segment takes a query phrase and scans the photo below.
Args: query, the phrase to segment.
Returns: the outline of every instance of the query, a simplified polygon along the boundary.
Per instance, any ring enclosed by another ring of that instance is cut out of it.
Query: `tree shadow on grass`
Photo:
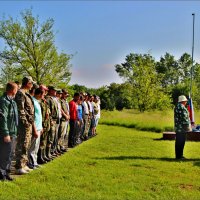
[[[200,161],[196,161],[195,163],[194,161],[194,166],[200,167]]]
[[[142,156],[115,156],[111,157],[97,157],[93,159],[104,160],[120,160],[118,161],[129,160],[156,160],[164,161],[173,162],[196,162],[195,166],[199,166],[200,168],[200,158],[189,159],[179,160],[178,160],[174,158],[163,157],[159,158],[154,157]]]

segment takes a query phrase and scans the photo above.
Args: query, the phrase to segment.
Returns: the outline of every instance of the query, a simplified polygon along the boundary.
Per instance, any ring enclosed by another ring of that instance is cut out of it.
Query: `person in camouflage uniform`
[[[17,175],[18,174],[25,174],[29,172],[31,170],[27,167],[28,161],[28,151],[30,147],[32,134],[32,130],[34,121],[34,106],[33,101],[29,93],[28,94],[29,90],[33,87],[33,81],[32,77],[27,76],[29,77],[24,77],[22,81],[22,86],[20,90],[19,89],[15,97],[16,104],[17,102],[19,120],[18,129],[17,139],[16,152],[16,162],[15,166]]]
[[[58,155],[60,155],[62,153],[60,149],[60,145],[58,144],[60,139],[59,131],[61,127],[60,128],[61,123],[62,113],[63,112],[61,106],[61,101],[62,91],[61,89],[57,89],[56,97],[55,100],[57,105],[58,111],[58,116],[56,129],[56,133],[54,138],[53,147],[53,152]]]
[[[51,150],[55,150],[51,148],[53,148],[53,143],[55,138],[57,125],[57,120],[58,122],[59,116],[58,107],[55,99],[56,97],[56,91],[55,87],[51,86],[49,86],[48,89],[48,94],[46,98],[51,114],[51,126],[50,130],[48,134],[47,141],[47,157],[51,159],[52,159],[51,153],[55,155],[56,156]]]
[[[50,130],[51,122],[51,113],[49,107],[45,98],[42,98],[40,102],[42,113],[42,118],[43,134],[41,135],[40,146],[38,154],[38,162],[39,164],[43,164],[51,160],[52,159],[47,158],[46,154],[47,142],[48,134]],[[46,86],[42,85],[40,85],[40,87],[45,93],[46,96],[48,89]]]
[[[67,130],[70,117],[69,114],[69,109],[67,105],[66,99],[68,95],[68,92],[64,89],[62,89],[61,106],[62,116],[59,130],[58,137],[58,143],[60,150],[64,152],[67,151],[68,141],[68,139]]]
[[[183,154],[184,147],[186,139],[186,133],[189,131],[191,131],[190,120],[188,111],[186,107],[187,102],[187,98],[183,95],[180,95],[178,99],[178,103],[174,110],[174,122],[176,135],[175,148],[176,159],[184,159]]]

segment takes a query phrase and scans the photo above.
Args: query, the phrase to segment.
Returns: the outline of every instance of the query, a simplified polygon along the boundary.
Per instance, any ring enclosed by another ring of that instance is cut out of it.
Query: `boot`
[[[61,154],[62,154],[62,152],[59,144],[57,147],[57,152]]]
[[[47,162],[43,159],[42,154],[42,149],[39,149],[38,154],[38,159],[37,160],[38,164],[43,164]]]
[[[51,151],[51,147],[52,146],[46,148],[46,156],[48,159],[52,159]]]
[[[45,149],[42,149],[41,152],[43,159],[48,162],[52,160],[48,158],[47,159]]]
[[[60,150],[65,153],[66,151],[67,153],[67,148],[63,146],[61,146]]]

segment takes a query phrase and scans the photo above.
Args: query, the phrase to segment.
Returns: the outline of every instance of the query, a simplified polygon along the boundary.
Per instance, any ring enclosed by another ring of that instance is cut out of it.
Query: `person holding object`
[[[187,99],[184,95],[182,95],[178,97],[178,103],[175,108],[174,111],[174,122],[176,135],[175,148],[176,159],[184,159],[183,154],[184,147],[186,139],[186,133],[190,131],[191,131],[191,127],[189,115],[186,105],[188,100]]]

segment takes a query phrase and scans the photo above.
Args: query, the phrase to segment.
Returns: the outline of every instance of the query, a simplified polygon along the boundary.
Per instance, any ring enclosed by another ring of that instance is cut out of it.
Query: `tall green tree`
[[[178,73],[180,77],[180,82],[184,82],[188,81],[191,77],[191,72],[192,62],[192,58],[188,53],[184,53],[178,60],[179,69],[178,67],[178,69],[179,73]]]
[[[148,109],[155,108],[156,108],[156,96],[165,96],[162,90],[159,78],[157,75],[156,68],[156,63],[153,57],[149,54],[138,54],[132,53],[128,55],[127,55],[124,63],[115,65],[115,69],[119,76],[123,78],[130,83],[133,87],[133,94],[134,94],[133,98],[137,99],[137,104],[140,111],[142,112]]]
[[[163,78],[161,80],[162,86],[166,88],[167,87],[176,84],[178,84],[180,80],[179,68],[179,64],[178,63],[174,56],[168,53],[165,54],[165,55],[161,57],[159,62],[156,63],[156,69],[157,73]]]
[[[53,19],[49,19],[42,23],[39,22],[39,17],[34,17],[31,10],[26,10],[21,13],[21,21],[15,20],[11,17],[4,19],[0,21],[0,37],[4,40],[5,44],[5,48],[0,54],[0,60],[2,64],[2,69],[6,68],[8,63],[10,64],[10,67],[14,68],[21,72],[22,76],[25,75],[30,75],[35,80],[39,83],[43,83],[48,84],[60,82],[69,82],[71,76],[69,63],[71,56],[64,53],[59,53],[54,43],[54,38],[55,38],[53,30],[54,21]]]

